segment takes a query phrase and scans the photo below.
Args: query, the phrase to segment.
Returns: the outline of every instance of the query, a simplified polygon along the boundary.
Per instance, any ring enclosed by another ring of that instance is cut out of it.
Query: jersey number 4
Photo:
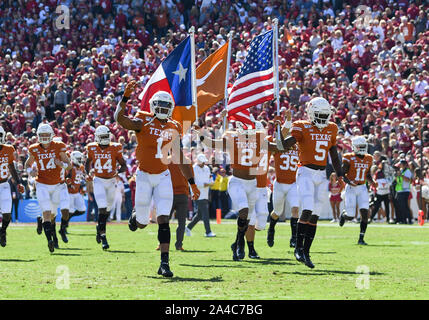
[[[102,173],[103,171],[104,170],[108,172],[111,172],[112,170],[112,159],[107,159],[107,161],[103,164],[105,165],[101,165],[101,159],[97,159],[94,164],[94,168],[96,169],[98,173]]]

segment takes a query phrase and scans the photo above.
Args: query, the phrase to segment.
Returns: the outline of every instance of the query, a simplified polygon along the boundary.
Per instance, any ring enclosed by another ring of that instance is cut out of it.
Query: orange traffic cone
[[[219,209],[216,209],[216,220],[217,224],[221,224],[221,209],[217,208]]]
[[[424,224],[424,214],[423,210],[419,210],[418,217],[418,222],[420,226],[423,226]]]

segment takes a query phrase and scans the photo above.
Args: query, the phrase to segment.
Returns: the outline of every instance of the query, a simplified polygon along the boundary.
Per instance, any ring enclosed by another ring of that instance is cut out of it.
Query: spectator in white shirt
[[[211,177],[211,173],[209,167],[205,164],[209,161],[204,154],[199,154],[197,157],[197,164],[193,165],[195,183],[200,191],[200,196],[195,202],[197,209],[197,211],[192,220],[185,229],[186,234],[190,237],[192,228],[201,220],[203,220],[206,233],[205,234],[206,237],[215,237],[216,235],[212,232],[210,228],[209,211],[209,202],[208,197],[209,187],[213,185],[213,181]]]

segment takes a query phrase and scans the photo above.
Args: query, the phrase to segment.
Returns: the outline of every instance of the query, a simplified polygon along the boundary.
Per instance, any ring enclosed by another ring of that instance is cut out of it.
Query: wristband
[[[127,97],[123,96],[121,101],[125,103],[131,98],[129,97]]]
[[[64,170],[65,169],[68,167],[68,164],[64,162],[61,162],[61,166]]]
[[[283,128],[290,129],[292,126],[292,121],[287,121],[283,124]]]
[[[27,169],[27,173],[29,174],[34,170],[30,167],[28,168]]]
[[[189,178],[188,181],[190,185],[196,184],[195,183],[193,176],[192,178]]]

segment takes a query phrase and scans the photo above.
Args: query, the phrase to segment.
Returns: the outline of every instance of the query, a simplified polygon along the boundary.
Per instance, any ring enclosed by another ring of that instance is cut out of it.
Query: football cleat
[[[248,257],[252,259],[260,259],[260,258],[255,249],[253,248],[248,250],[250,251],[249,252]]]
[[[42,221],[42,217],[38,216],[37,219],[37,228],[36,230],[38,235],[39,233],[39,236],[42,232],[42,228],[43,226]]]
[[[235,242],[231,245],[231,249],[233,253],[233,259],[234,261],[238,261],[240,260],[238,255],[237,254],[237,243]]]
[[[96,229],[96,241],[98,244],[101,243],[101,237],[99,231],[99,227],[97,224]]]
[[[64,228],[65,229],[61,229],[60,228],[59,233],[61,236],[62,240],[64,243],[68,243],[68,239],[66,233],[66,229]]]
[[[53,240],[54,247],[55,249],[59,249],[58,240],[58,238],[56,237],[54,237]]]
[[[309,253],[303,253],[304,263],[307,267],[312,268],[314,268],[315,267],[310,258],[310,257]]]
[[[342,227],[344,224],[346,219],[346,215],[344,211],[343,211],[340,216],[339,222],[339,226]]]
[[[270,229],[269,227],[267,234],[267,243],[269,247],[273,247],[274,243],[274,241],[275,229]]]
[[[4,247],[6,246],[6,231],[1,230],[0,233],[0,244],[3,248]]]
[[[368,245],[363,239],[359,239],[358,241],[358,245]]]
[[[109,249],[109,244],[108,244],[106,235],[102,235],[101,237],[100,235],[102,244],[102,249],[105,250]]]
[[[48,246],[49,250],[51,253],[54,252],[54,247],[55,249],[54,242],[53,240],[49,240],[48,242]]]
[[[297,261],[302,262],[304,262],[303,249],[301,248],[296,248],[294,251],[294,255]]]
[[[296,246],[296,237],[291,237],[290,242],[290,248],[295,248]]]
[[[173,277],[173,272],[171,271],[168,263],[161,263],[159,268],[158,270],[158,274],[163,276],[166,277]]]
[[[238,257],[240,260],[244,259],[245,255],[245,246],[244,242],[241,246],[241,244],[237,244],[237,253]]]
[[[137,225],[136,216],[135,212],[133,212],[129,219],[128,224],[130,230],[134,232],[135,231],[137,230]]]

